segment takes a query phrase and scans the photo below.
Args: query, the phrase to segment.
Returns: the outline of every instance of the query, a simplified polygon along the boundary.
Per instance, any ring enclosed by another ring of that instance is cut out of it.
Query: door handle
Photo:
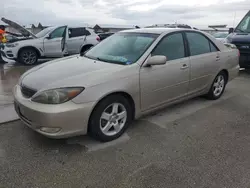
[[[185,70],[185,69],[189,68],[187,64],[183,64],[181,68],[181,70]]]
[[[216,61],[219,61],[220,60],[220,56],[216,56]]]

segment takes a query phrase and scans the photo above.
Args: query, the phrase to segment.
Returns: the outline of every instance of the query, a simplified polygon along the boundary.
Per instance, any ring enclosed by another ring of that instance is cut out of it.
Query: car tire
[[[220,72],[215,78],[211,87],[207,95],[205,96],[209,99],[212,100],[216,100],[220,98],[223,94],[227,83],[227,77],[225,73],[224,72]]]
[[[18,62],[19,62],[25,65],[32,65],[36,64],[38,59],[38,55],[35,49],[31,48],[26,48],[24,49],[23,49],[19,52],[18,57]]]
[[[100,141],[105,142],[113,140],[121,136],[127,128],[131,122],[133,114],[132,110],[131,105],[127,99],[121,95],[111,95],[99,102],[93,111],[89,121],[88,131],[92,137]]]

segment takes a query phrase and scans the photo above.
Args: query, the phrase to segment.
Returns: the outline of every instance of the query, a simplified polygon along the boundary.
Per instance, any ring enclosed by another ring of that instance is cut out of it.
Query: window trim
[[[184,31],[176,31],[169,33],[165,34],[155,46],[151,51],[149,55],[152,55],[152,53],[155,49],[160,43],[162,41],[167,37],[174,34],[181,34],[182,36],[184,47],[184,57],[183,58],[189,57],[188,56],[188,52],[186,48],[187,47],[186,44],[184,36]],[[171,59],[170,61],[172,61]]]
[[[184,31],[185,38],[187,45],[188,51],[188,55],[189,57],[196,56],[200,55],[209,54],[209,53],[205,53],[196,55],[191,55],[189,41],[188,43],[187,33],[193,33],[200,34],[200,35],[205,37],[208,41],[209,45],[210,52],[211,53],[215,53],[211,51],[211,47],[210,42],[217,50],[217,52],[220,52],[220,50],[215,43],[204,34],[196,31]]]
[[[211,44],[212,45],[217,49],[217,52],[220,51],[216,45],[211,41],[209,42],[210,48],[210,52],[213,53],[214,53],[212,50]]]

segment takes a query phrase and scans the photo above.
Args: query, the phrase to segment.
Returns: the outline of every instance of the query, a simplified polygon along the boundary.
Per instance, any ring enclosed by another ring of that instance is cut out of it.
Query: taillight
[[[238,57],[240,57],[240,51],[238,49]]]
[[[97,35],[96,40],[100,42],[100,37],[98,36]]]

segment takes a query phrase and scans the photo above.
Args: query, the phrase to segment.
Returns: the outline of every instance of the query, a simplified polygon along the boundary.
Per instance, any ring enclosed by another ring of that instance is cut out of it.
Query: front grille
[[[37,91],[33,89],[29,88],[26,86],[22,85],[21,88],[22,95],[27,98],[31,98]]]

